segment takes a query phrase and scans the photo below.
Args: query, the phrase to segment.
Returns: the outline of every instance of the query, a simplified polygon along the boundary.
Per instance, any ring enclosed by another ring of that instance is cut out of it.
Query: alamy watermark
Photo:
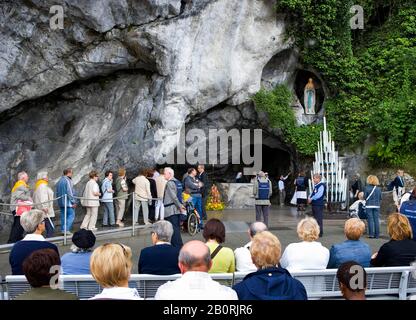
[[[350,20],[350,26],[352,30],[360,29],[364,29],[364,10],[362,6],[358,5],[353,5],[350,9],[350,13],[354,14],[354,15]]]
[[[219,164],[239,164],[252,165],[252,167],[245,167],[243,170],[245,175],[251,175],[253,171],[260,172],[262,165],[262,129],[233,129],[229,130],[221,129],[209,129],[206,131],[194,128],[187,131],[184,124],[181,129],[172,134],[168,135],[164,129],[157,130],[154,136],[154,140],[162,145],[167,145],[171,144],[176,146],[176,156],[175,149],[168,150],[165,154],[161,148],[156,157],[157,163],[161,165],[166,164],[177,164],[181,165],[189,164],[191,165],[204,164],[214,165]]]

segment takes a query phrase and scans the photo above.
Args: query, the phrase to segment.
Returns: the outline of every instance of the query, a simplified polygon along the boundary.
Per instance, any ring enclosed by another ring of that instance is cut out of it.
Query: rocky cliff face
[[[293,78],[297,58],[291,53],[290,42],[285,39],[283,18],[276,15],[273,0],[126,0],[120,1],[102,0],[16,0],[2,3],[0,21],[0,198],[8,195],[16,173],[27,169],[33,182],[38,170],[48,170],[53,181],[59,177],[62,169],[69,166],[75,169],[74,183],[79,183],[93,167],[99,171],[125,165],[131,174],[136,174],[139,167],[153,164],[164,154],[176,147],[176,133],[185,123],[191,127],[197,126],[202,114],[210,114],[211,126],[230,128],[237,124],[241,126],[241,104],[251,122],[250,126],[267,121],[260,121],[251,104],[246,104],[252,94],[259,90],[261,82],[276,83]],[[51,5],[62,5],[64,12],[64,30],[51,30],[49,24]],[[276,69],[263,71],[270,60],[281,52],[285,52],[286,62]],[[155,132],[163,139],[155,142]],[[280,135],[278,131],[270,133]]]

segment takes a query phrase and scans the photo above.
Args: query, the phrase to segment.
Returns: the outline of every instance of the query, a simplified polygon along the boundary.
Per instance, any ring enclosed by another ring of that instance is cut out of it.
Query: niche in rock
[[[295,83],[295,91],[298,98],[300,102],[305,110],[304,99],[304,95],[305,87],[308,83],[309,79],[312,79],[315,90],[315,95],[316,99],[315,106],[315,114],[319,113],[325,98],[325,94],[321,80],[314,73],[307,70],[298,70],[296,74]]]

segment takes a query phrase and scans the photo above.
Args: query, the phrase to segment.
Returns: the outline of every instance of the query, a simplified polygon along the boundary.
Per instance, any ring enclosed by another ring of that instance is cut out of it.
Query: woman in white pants
[[[99,205],[100,207],[99,196],[101,195],[97,181],[98,181],[98,172],[94,170],[89,173],[90,179],[86,186],[84,191],[83,198],[81,201],[82,206],[86,207],[86,214],[81,225],[81,229],[85,229],[93,231],[97,231],[96,224],[98,213]]]
[[[163,174],[163,169],[160,170],[160,175],[154,178],[156,182],[157,193],[157,197],[158,199],[156,203],[155,216],[155,221],[159,220],[159,216],[160,216],[160,220],[164,220],[164,211],[163,198],[166,185],[167,182]]]

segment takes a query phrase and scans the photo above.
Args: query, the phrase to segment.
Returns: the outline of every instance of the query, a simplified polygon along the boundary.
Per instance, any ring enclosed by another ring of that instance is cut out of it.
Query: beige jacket
[[[41,184],[35,191],[33,195],[33,199],[34,203],[42,203],[35,206],[37,210],[38,209],[42,210],[44,209],[48,209],[47,213],[49,217],[55,217],[53,205],[54,193],[51,188],[47,185],[45,184]],[[46,203],[43,203],[47,201],[50,201]]]
[[[100,207],[99,196],[95,196],[94,193],[96,193],[100,192],[99,187],[97,183],[94,179],[90,179],[86,185],[83,196],[83,198],[92,199],[97,199],[95,200],[90,200],[82,199],[81,201],[81,205],[85,207]]]
[[[150,183],[146,177],[142,175],[141,175],[137,177],[132,181],[135,185],[135,199],[141,201],[148,201],[152,198],[150,188]]]
[[[158,198],[163,198],[167,182],[163,175],[161,175],[155,178],[155,179],[157,190]]]

